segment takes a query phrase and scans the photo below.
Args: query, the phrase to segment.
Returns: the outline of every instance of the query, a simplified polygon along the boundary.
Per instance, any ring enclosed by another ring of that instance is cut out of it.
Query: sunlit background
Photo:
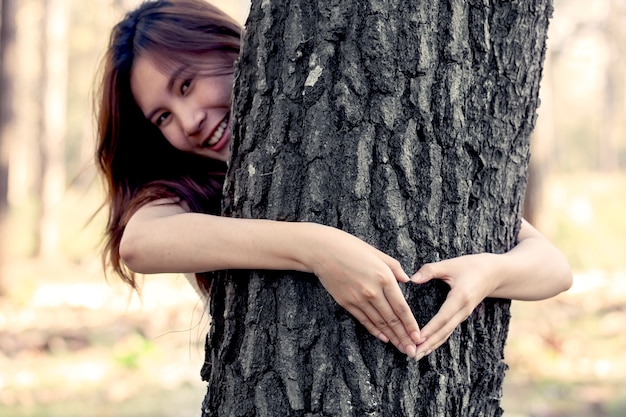
[[[3,33],[13,33],[1,54],[10,73],[9,91],[2,91],[2,106],[10,113],[0,136],[1,154],[8,159],[9,223],[3,234],[5,247],[0,291],[0,417],[198,416],[205,389],[199,378],[208,319],[198,298],[182,276],[165,275],[146,278],[142,300],[114,280],[104,281],[98,248],[104,218],[96,212],[102,199],[91,159],[94,141],[92,94],[96,71],[112,24],[138,2],[134,0],[2,0]],[[576,274],[572,290],[549,301],[514,304],[511,331],[506,354],[510,369],[506,379],[503,403],[506,417],[626,416],[626,170],[626,0],[556,0],[542,85],[540,117],[533,141],[533,163],[528,218],[566,253]],[[213,0],[243,23],[249,0]]]

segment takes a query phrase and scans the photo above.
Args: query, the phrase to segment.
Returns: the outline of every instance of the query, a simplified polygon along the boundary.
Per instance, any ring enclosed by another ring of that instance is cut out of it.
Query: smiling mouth
[[[230,118],[230,113],[227,113],[224,118],[216,128],[210,137],[206,140],[202,146],[202,148],[209,148],[214,146],[218,144],[224,135],[225,132],[228,127],[229,122]]]

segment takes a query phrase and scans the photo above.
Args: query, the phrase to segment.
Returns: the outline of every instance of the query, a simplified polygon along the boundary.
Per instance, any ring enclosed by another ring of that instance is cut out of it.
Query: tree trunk
[[[617,173],[620,167],[620,150],[619,141],[620,134],[621,110],[625,108],[622,94],[624,90],[622,57],[624,51],[623,42],[620,35],[623,20],[620,15],[619,10],[614,0],[608,0],[609,10],[604,24],[606,35],[607,51],[608,55],[605,69],[603,101],[602,124],[598,137],[599,155],[599,170],[608,173]]]
[[[41,184],[41,210],[38,234],[38,255],[50,258],[59,254],[59,213],[62,197],[65,190],[65,146],[67,95],[68,53],[68,38],[67,34],[69,10],[68,0],[45,0],[45,26],[43,85],[41,148],[42,155]]]
[[[5,278],[2,272],[6,256],[8,220],[8,190],[9,140],[9,127],[13,118],[13,93],[11,80],[13,69],[10,65],[10,58],[14,58],[16,28],[15,23],[15,5],[13,0],[0,0],[0,296],[4,295],[6,288]]]
[[[548,0],[496,2],[377,0],[308,1],[256,0],[252,5],[235,89],[234,156],[225,188],[224,214],[230,216],[325,223],[348,231],[400,260],[409,274],[426,262],[482,251],[503,252],[513,247],[519,226],[529,152],[529,139],[536,116],[538,90],[551,4]],[[501,416],[499,404],[504,373],[503,350],[508,329],[509,301],[484,300],[443,346],[419,362],[409,359],[371,336],[329,296],[314,276],[298,273],[233,271],[216,275],[211,301],[212,328],[208,337],[203,378],[209,383],[202,414],[208,416]],[[402,286],[421,326],[427,323],[442,304],[448,287],[441,282]]]

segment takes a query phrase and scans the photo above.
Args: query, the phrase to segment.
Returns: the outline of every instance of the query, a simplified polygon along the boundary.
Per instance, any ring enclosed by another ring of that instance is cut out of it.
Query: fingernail
[[[382,341],[384,343],[388,343],[389,341],[389,339],[382,333],[381,333],[377,336],[378,338],[378,339]]]
[[[417,272],[411,277],[411,281],[418,281],[422,278],[422,274],[420,272]]]
[[[406,352],[404,348],[400,343],[397,347],[400,352],[404,354],[406,354]]]
[[[415,345],[407,345],[405,348],[406,353],[408,357],[414,358],[416,355],[416,351],[417,349]]]
[[[424,353],[418,353],[417,355],[416,353],[415,360],[417,361],[421,360],[424,356]]]
[[[411,338],[416,345],[420,343],[420,336],[419,332],[412,332],[411,334]]]

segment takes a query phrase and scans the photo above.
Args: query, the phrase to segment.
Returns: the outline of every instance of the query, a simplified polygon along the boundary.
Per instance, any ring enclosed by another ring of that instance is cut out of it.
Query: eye
[[[170,116],[170,112],[164,112],[160,114],[155,121],[155,123],[157,126],[161,126],[168,118]]]
[[[191,84],[192,81],[190,80],[185,80],[181,85],[181,94],[183,94],[184,95],[189,88]]]

